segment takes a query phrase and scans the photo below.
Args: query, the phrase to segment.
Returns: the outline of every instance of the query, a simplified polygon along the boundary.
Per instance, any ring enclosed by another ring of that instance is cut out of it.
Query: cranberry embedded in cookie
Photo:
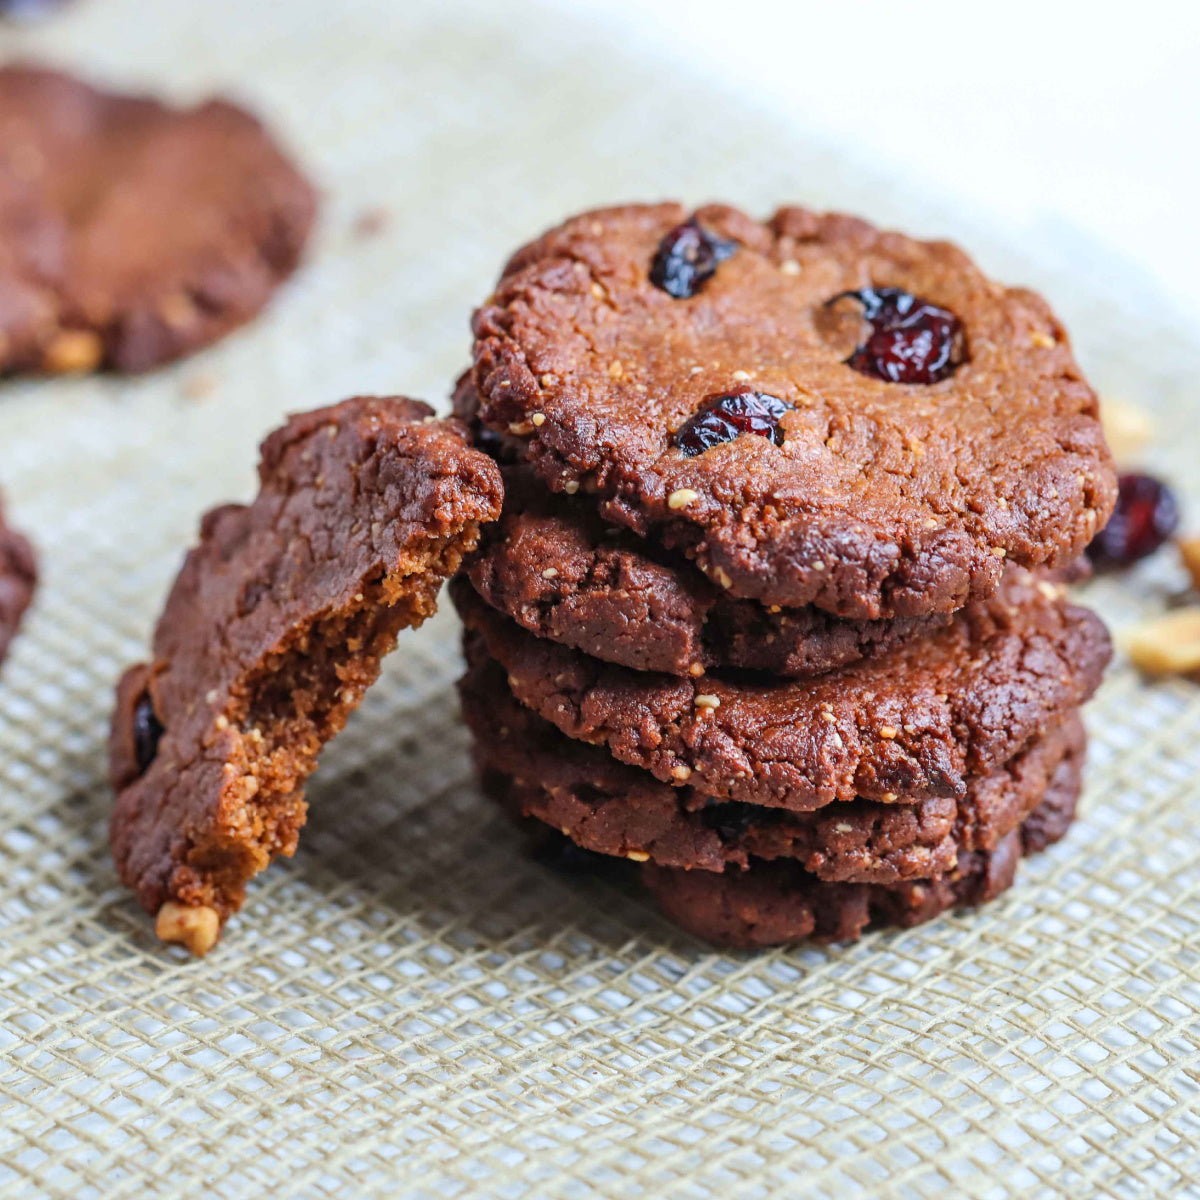
[[[691,457],[744,434],[753,434],[768,438],[776,447],[783,444],[784,436],[780,421],[789,406],[780,398],[745,389],[708,398],[697,412],[675,433],[674,442],[684,454]]]
[[[573,218],[516,253],[488,302],[475,313],[474,382],[482,424],[525,445],[524,456],[553,491],[593,494],[603,517],[682,553],[728,594],[790,609],[809,605],[858,620],[950,612],[995,590],[1004,564],[1061,566],[1078,556],[1107,518],[1115,493],[1115,476],[1098,419],[1096,398],[1075,364],[1066,335],[1040,296],[990,282],[962,252],[945,242],[920,242],[846,216],[785,207],[764,223],[719,204],[691,212],[674,203],[606,209]],[[771,397],[769,437],[724,420],[711,397]]]
[[[720,238],[703,228],[694,218],[684,222],[665,235],[658,248],[651,266],[649,276],[652,283],[676,299],[686,299],[695,295],[712,276],[720,264],[736,252],[737,243]]]
[[[953,313],[922,300],[899,288],[863,288],[834,298],[829,305],[850,297],[860,303],[868,330],[867,337],[846,360],[847,364],[863,374],[894,383],[934,384],[950,376],[962,361],[964,354],[962,324]]]

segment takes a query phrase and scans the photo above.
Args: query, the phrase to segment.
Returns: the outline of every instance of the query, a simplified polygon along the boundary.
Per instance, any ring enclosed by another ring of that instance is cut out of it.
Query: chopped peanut
[[[1142,670],[1154,675],[1179,675],[1200,672],[1200,606],[1190,606],[1142,623],[1133,629],[1123,640],[1131,661]]]
[[[207,953],[217,941],[220,928],[219,916],[215,909],[207,906],[187,906],[174,901],[167,901],[159,911],[156,922],[156,934],[163,942],[184,944],[192,955],[200,957]]]
[[[1154,422],[1147,412],[1123,400],[1107,398],[1101,402],[1100,413],[1104,434],[1115,459],[1121,463],[1127,463],[1153,439],[1155,431]]]

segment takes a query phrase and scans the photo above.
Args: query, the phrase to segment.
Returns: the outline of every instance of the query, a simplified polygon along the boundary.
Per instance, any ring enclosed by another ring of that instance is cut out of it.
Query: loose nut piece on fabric
[[[174,901],[166,901],[158,912],[155,929],[157,937],[165,942],[183,944],[191,954],[197,957],[205,955],[215,944],[220,930],[220,919],[216,910],[207,906],[187,906]]]
[[[1101,421],[1106,440],[1116,462],[1126,464],[1155,437],[1155,423],[1146,411],[1125,401],[1105,397],[1100,406]]]
[[[1200,535],[1188,538],[1182,538],[1178,540],[1178,545],[1183,562],[1191,577],[1193,587],[1200,592]]]
[[[1190,606],[1138,625],[1124,639],[1126,652],[1137,667],[1153,675],[1182,675],[1200,672],[1200,606]]]

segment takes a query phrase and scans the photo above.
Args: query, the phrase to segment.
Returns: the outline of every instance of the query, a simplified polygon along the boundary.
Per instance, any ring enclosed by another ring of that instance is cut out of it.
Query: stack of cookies
[[[573,219],[516,253],[475,322],[474,367],[459,385],[455,408],[505,471],[505,511],[453,587],[466,628],[462,702],[488,790],[510,809],[551,827],[585,849],[634,861],[667,914],[694,933],[734,946],[855,937],[871,923],[911,924],[994,896],[1010,885],[1020,858],[1063,835],[1074,814],[1086,741],[1078,710],[1097,687],[1110,650],[1101,621],[1066,599],[1063,581],[1112,508],[1116,482],[1090,391],[1060,325],[1038,295],[993,284],[955,247],[882,232],[856,218],[787,208],[763,224],[723,205],[690,212],[669,204],[604,210]]]

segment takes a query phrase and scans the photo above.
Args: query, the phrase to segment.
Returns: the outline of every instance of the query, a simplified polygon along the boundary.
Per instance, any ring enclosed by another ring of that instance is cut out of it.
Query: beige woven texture
[[[318,772],[299,855],[261,877],[217,950],[199,963],[154,942],[151,924],[117,882],[108,856],[104,741],[113,679],[142,653],[165,589],[206,506],[250,494],[256,442],[281,416],[362,391],[405,391],[442,400],[468,349],[467,317],[512,247],[570,211],[619,198],[727,198],[764,213],[781,199],[844,208],[967,244],[995,275],[1043,288],[1066,319],[1096,385],[1156,411],[1161,435],[1150,461],[1184,485],[1199,525],[1200,351],[1156,314],[1133,269],[1065,229],[1045,228],[1007,246],[913,185],[884,179],[739,96],[738,75],[704,80],[626,31],[580,24],[569,7],[328,0],[81,0],[75,10],[33,31],[0,34],[0,52],[47,56],[111,80],[192,97],[226,87],[266,113],[323,185],[327,201],[310,264],[260,323],[209,352],[143,379],[4,383],[0,397],[0,472],[17,520],[38,539],[46,573],[35,611],[0,678],[0,1193],[9,1196],[611,1197],[1200,1195],[1200,687],[1183,681],[1148,684],[1118,661],[1089,715],[1094,744],[1083,816],[1065,843],[1025,866],[1016,889],[985,909],[850,946],[742,956],[717,953],[673,930],[634,892],[596,881],[572,883],[525,859],[519,838],[474,790],[451,684],[459,668],[454,621],[445,614],[409,637]],[[1164,605],[1183,579],[1166,557],[1089,595],[1116,628]],[[355,225],[375,207],[388,219],[373,237]]]

